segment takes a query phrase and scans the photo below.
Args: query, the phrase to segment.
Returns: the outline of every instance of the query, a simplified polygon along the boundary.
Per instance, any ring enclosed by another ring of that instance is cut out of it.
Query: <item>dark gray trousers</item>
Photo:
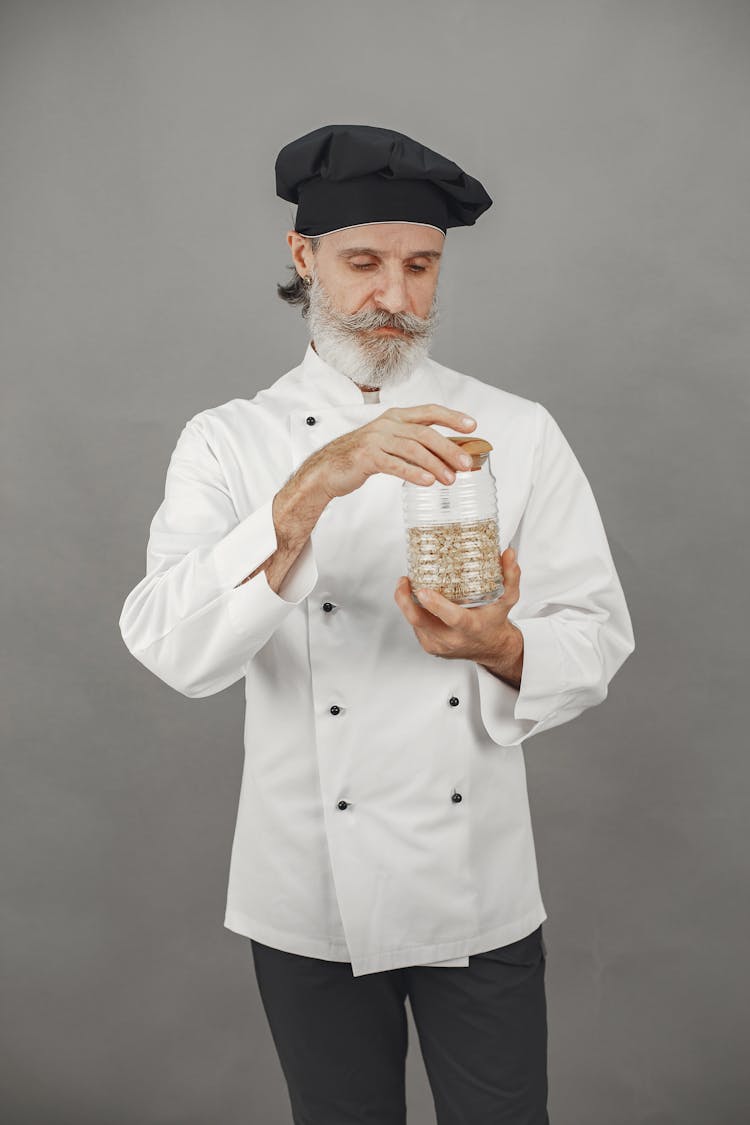
[[[469,966],[452,968],[409,967],[353,977],[349,963],[328,961],[278,950],[251,939],[256,976],[265,1012],[289,1093],[295,1125],[406,1125],[405,1066],[408,1034],[405,1001],[408,995],[439,1125],[549,1125],[547,1110],[547,1022],[545,984],[546,949],[540,925],[530,936],[469,958]]]

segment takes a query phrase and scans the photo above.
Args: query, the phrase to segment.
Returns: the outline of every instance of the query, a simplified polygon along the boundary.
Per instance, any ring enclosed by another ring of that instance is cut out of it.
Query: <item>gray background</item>
[[[290,207],[274,196],[273,160],[282,144],[324,123],[346,121],[391,126],[450,156],[484,183],[496,203],[475,227],[449,231],[440,289],[443,317],[432,354],[441,362],[544,403],[561,424],[594,488],[631,611],[637,646],[601,706],[525,745],[543,897],[546,910],[551,1125],[739,1125],[747,1120],[747,854],[746,639],[748,358],[749,8],[747,3],[422,0],[410,3],[109,3],[3,3],[0,13],[3,595],[2,978],[2,1119],[10,1125],[279,1125],[290,1120],[284,1084],[257,995],[249,943],[221,925],[242,761],[242,684],[198,702],[174,693],[129,656],[116,626],[124,597],[143,575],[148,524],[162,497],[167,460],[185,420],[199,410],[263,388],[302,359],[308,327],[274,292],[288,278]],[[435,1121],[412,1024],[408,1093],[411,1125]]]

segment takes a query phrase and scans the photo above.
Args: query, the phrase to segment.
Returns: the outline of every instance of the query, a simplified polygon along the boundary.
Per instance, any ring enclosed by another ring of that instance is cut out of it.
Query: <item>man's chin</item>
[[[392,379],[406,378],[422,360],[425,353],[424,345],[417,346],[411,336],[362,329],[349,336],[349,347],[343,349],[339,346],[327,347],[325,340],[320,341],[317,350],[325,358],[330,355],[331,362],[360,385],[381,386]]]
[[[363,347],[358,349],[362,357],[363,365],[379,372],[386,376],[392,375],[411,368],[416,361],[412,348],[400,348],[396,351],[392,350],[387,351],[376,348]]]
[[[381,386],[393,382],[409,378],[419,365],[422,360],[421,354],[404,357],[398,364],[389,365],[385,364],[378,365],[376,374],[371,375],[373,385],[377,384]]]

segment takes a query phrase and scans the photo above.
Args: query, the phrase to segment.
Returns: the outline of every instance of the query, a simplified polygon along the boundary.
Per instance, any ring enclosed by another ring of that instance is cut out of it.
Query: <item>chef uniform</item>
[[[370,395],[308,344],[301,362],[254,395],[200,411],[182,429],[168,465],[164,500],[151,522],[145,575],[126,597],[118,625],[129,651],[166,684],[192,699],[212,695],[243,679],[246,702],[244,765],[230,866],[225,926],[251,939],[255,969],[298,1123],[403,1122],[404,997],[409,994],[441,1125],[547,1121],[544,906],[539,889],[522,742],[567,722],[606,699],[609,682],[635,646],[630,618],[592,489],[560,427],[544,406],[427,359],[406,377],[392,377]],[[262,571],[243,583],[278,547],[271,506],[276,493],[310,454],[389,409],[438,402],[476,418],[476,433],[490,441],[498,494],[501,551],[514,546],[521,571],[520,598],[508,615],[525,637],[520,691],[472,660],[437,658],[423,650],[393,597],[399,576],[407,572],[400,478],[376,473],[359,490],[329,502],[277,593]],[[297,204],[296,229],[307,236],[371,222],[414,222],[439,228],[472,224],[492,202],[480,184],[450,161],[400,133],[373,126],[325,126],[281,149],[276,166],[278,195]]]

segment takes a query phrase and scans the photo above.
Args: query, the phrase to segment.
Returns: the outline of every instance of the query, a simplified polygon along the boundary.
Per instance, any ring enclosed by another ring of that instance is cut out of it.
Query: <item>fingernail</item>
[[[475,424],[475,420],[469,416],[464,416],[462,419],[463,424],[467,425],[471,425]]]

